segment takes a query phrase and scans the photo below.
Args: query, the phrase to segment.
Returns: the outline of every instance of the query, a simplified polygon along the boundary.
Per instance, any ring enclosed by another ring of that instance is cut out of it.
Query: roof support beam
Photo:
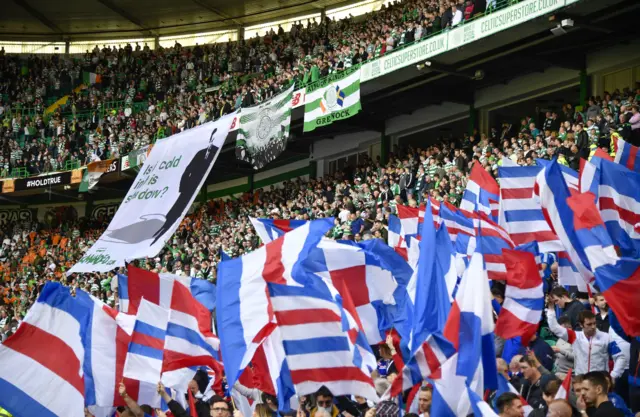
[[[60,34],[64,32],[59,28],[50,20],[37,10],[26,2],[25,0],[14,0],[14,3],[24,9],[28,13],[50,29],[54,32]]]
[[[212,6],[207,3],[203,0],[192,0],[193,2],[194,3],[202,8],[207,10],[220,16],[226,20],[229,20],[235,24],[239,26],[242,26],[242,24],[239,20],[232,18],[226,14],[215,7]]]
[[[97,0],[97,1],[123,18],[129,21],[135,25],[141,28],[146,35],[155,36],[155,33],[149,29],[137,18],[130,14],[130,13],[114,4],[111,0]]]

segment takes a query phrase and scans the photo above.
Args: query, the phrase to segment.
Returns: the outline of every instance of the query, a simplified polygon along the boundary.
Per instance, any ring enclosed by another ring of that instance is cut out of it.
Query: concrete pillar
[[[237,37],[238,41],[243,40],[244,40],[245,34],[245,32],[244,27],[240,26],[237,30]]]
[[[389,160],[389,155],[392,149],[392,141],[390,136],[384,134],[384,131],[381,135],[380,150],[380,157],[381,165],[386,165]]]
[[[254,171],[251,171],[248,175],[248,184],[249,192],[251,192],[251,194],[254,190]]]
[[[589,77],[587,73],[586,69],[582,69],[579,76],[580,86],[580,104],[585,111],[588,102],[590,85],[589,84]]]
[[[155,35],[153,45],[153,49],[156,50],[158,49],[160,45],[159,41],[159,37]]]
[[[469,104],[469,109],[468,132],[469,136],[473,135],[474,129],[478,128],[478,112],[475,108],[473,104]]]
[[[65,52],[64,52],[66,56],[68,56],[70,52],[70,41],[66,40],[68,41],[65,41]]]
[[[309,177],[310,179],[314,179],[317,178],[317,161],[311,160],[309,162]]]

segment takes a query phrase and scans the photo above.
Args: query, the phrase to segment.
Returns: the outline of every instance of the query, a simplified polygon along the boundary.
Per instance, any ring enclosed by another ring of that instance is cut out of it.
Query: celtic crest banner
[[[312,131],[318,127],[325,126],[333,123],[334,121],[351,117],[358,113],[361,109],[360,94],[360,67],[356,67],[337,73],[331,75],[306,88],[304,123],[303,132]]]
[[[261,168],[276,158],[286,148],[287,140],[289,136],[294,85],[288,90],[259,105],[241,109],[238,115],[239,125],[236,142],[236,155],[238,159],[251,163],[256,170]]]

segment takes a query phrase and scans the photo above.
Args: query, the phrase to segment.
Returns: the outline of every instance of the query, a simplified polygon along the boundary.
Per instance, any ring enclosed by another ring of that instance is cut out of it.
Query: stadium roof
[[[34,37],[63,40],[88,38],[92,39],[114,37],[140,38],[215,30],[248,25],[300,15],[318,13],[323,9],[347,3],[343,0],[141,0],[3,0],[0,9],[0,38],[7,40],[14,38],[25,40]]]

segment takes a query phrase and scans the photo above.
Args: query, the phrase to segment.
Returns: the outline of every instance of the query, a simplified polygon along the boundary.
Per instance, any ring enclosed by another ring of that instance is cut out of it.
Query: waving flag
[[[632,171],[640,172],[640,153],[638,152],[639,148],[625,141],[620,136],[616,136],[616,139],[612,138],[615,152],[615,162],[627,168]]]
[[[221,360],[219,340],[212,330],[212,321],[210,312],[201,304],[193,301],[193,297],[188,288],[176,280],[173,284],[172,296],[169,307],[169,315],[164,347],[164,357],[162,369],[162,380],[166,386],[178,389],[186,385],[196,372],[198,366],[207,366],[219,372],[222,370],[218,361]]]
[[[238,258],[220,263],[218,271],[217,306],[217,320],[225,369],[229,385],[233,385],[244,368],[248,365],[256,350],[266,336],[270,334],[275,326],[273,308],[268,294],[267,283],[272,282],[302,286],[293,276],[302,269],[302,263],[321,240],[323,236],[333,225],[333,218],[328,218],[310,222],[294,230],[267,244],[255,251]],[[297,279],[306,279],[298,276]]]
[[[568,188],[571,193],[580,191],[579,182],[579,176],[577,172],[566,165],[558,164],[559,169],[563,177]],[[536,159],[536,163],[544,168],[548,167],[555,161],[550,161],[543,159]]]
[[[468,385],[465,377],[460,375],[459,368],[459,355],[457,352],[443,364],[441,370],[442,377],[434,380],[434,385],[430,415],[448,417],[465,417],[472,412],[471,400],[467,390]],[[478,393],[481,388],[477,387],[477,381],[473,381],[476,385],[474,392]]]
[[[70,294],[68,289],[57,283],[47,283],[35,303],[30,309],[15,333],[0,345],[0,406],[16,417],[50,416],[84,417],[84,394],[85,386],[82,374],[85,353],[81,336],[81,328],[85,326],[88,319],[87,310]]]
[[[558,283],[562,286],[576,286],[580,292],[587,292],[587,284],[569,257],[568,252],[564,251],[562,252],[558,252]]]
[[[523,345],[527,346],[530,340],[537,330],[544,306],[544,298],[543,285],[534,256],[530,253],[514,250],[504,250],[503,253],[507,270],[506,277],[506,284],[505,299],[499,314],[495,329],[495,334],[505,339],[521,336]]]
[[[491,217],[494,221],[498,220],[500,198],[499,197],[500,192],[499,187],[496,181],[479,163],[475,163],[469,176],[466,189],[463,195],[460,205],[460,209],[469,212],[481,212]]]
[[[536,177],[543,168],[542,166],[507,166],[503,165],[497,169],[499,173],[501,202],[500,209],[499,224],[508,232],[511,238],[516,245],[537,241],[541,252],[555,252],[564,250],[564,248],[556,235],[551,229],[544,217],[538,198],[534,193]]]
[[[407,293],[406,289],[412,274],[411,268],[394,250],[378,239],[374,239],[358,243],[347,241],[333,241],[324,238],[304,262],[305,268],[332,283],[343,297],[349,295],[355,308],[353,314],[358,316],[369,344],[374,345],[384,341],[385,333],[396,325],[405,307]]]
[[[160,274],[144,270],[129,264],[128,269],[129,276],[118,274],[118,290],[120,301],[120,311],[135,315],[140,301],[143,297],[148,301],[165,308],[169,308],[173,289],[173,282],[177,281],[187,288],[194,298],[194,302],[198,302],[211,311],[215,309],[216,286],[206,280],[163,273]]]
[[[499,417],[490,406],[477,394],[473,390],[467,386],[467,395],[469,396],[474,417]]]
[[[567,199],[571,194],[559,164],[554,160],[541,171],[537,178],[537,183],[538,191],[545,216],[565,247],[569,259],[576,268],[580,276],[585,282],[585,288],[587,283],[593,280],[593,274],[583,253],[580,249],[580,245],[574,224],[574,218],[567,204]]]
[[[600,158],[594,158],[585,165],[581,182],[582,190],[594,193],[596,197],[596,205],[599,209],[607,230],[615,244],[619,247],[622,255],[636,258],[640,257],[640,173],[631,171],[623,166]]]
[[[563,399],[569,401],[571,391],[572,369],[570,368],[563,381],[555,397],[555,399]]]
[[[149,383],[127,378],[123,376],[125,362],[135,322],[135,316],[122,313],[106,305],[99,300],[80,290],[76,290],[76,298],[87,310],[88,321],[82,331],[85,353],[85,359],[83,368],[85,385],[85,403],[95,415],[110,415],[109,411],[118,406],[125,406],[124,401],[117,391],[117,385],[123,380],[129,396],[140,404],[146,404],[152,407],[161,407],[160,398],[156,391],[157,382]],[[181,394],[177,393],[176,398],[181,398]]]
[[[458,351],[458,357],[457,374],[466,378],[469,383],[477,379],[476,372],[481,376],[477,383],[478,388],[476,392],[480,394],[486,389],[497,389],[497,370],[495,358],[493,313],[491,303],[492,298],[487,273],[484,269],[482,255],[477,252],[472,255],[470,263],[462,279],[454,302],[445,327],[445,337],[451,341]]]
[[[577,240],[576,247],[578,255],[586,266],[595,273],[595,280],[608,303],[618,319],[626,334],[635,336],[640,335],[640,319],[636,313],[638,303],[640,303],[640,260],[630,258],[619,258],[607,233],[601,216],[593,201],[593,193],[584,193],[575,195],[567,199],[566,204],[570,215],[573,219]]]
[[[164,348],[169,316],[169,311],[161,307],[151,303],[143,299],[140,303],[129,346],[124,368],[123,376],[129,378],[156,384],[160,379],[162,368]]]
[[[388,245],[394,249],[403,259],[408,260],[408,246],[407,242],[404,237],[402,227],[402,223],[398,217],[394,215],[390,214],[388,220],[388,224],[387,228],[388,234]]]
[[[290,380],[298,395],[305,395],[315,392],[322,386],[326,386],[335,395],[358,395],[372,400],[377,398],[369,370],[356,343],[357,333],[357,326],[343,322],[345,316],[342,310],[335,302],[329,289],[323,289],[324,282],[315,280],[309,286],[301,287],[270,283],[267,285],[275,317],[281,333],[288,371]],[[370,352],[370,366],[375,366],[375,360]]]
[[[391,386],[390,395],[395,396],[436,373],[449,357],[455,353],[453,346],[441,335],[450,311],[453,288],[457,280],[452,248],[446,228],[441,226],[436,232],[432,217],[431,203],[428,201],[425,212],[425,221],[421,233],[419,261],[415,273],[416,289],[413,303],[407,302],[408,314],[413,314],[410,319],[411,334],[407,349],[404,348],[406,341],[401,341],[405,365],[401,372],[401,377],[396,378]]]
[[[519,395],[520,394],[506,378],[502,374],[498,374],[498,388],[496,392],[495,397],[497,398],[504,393],[509,392]],[[520,398],[523,405],[524,417],[526,417],[534,410],[526,401],[521,395]]]
[[[296,228],[306,224],[309,221],[303,220],[278,220],[262,218],[256,218],[250,217],[250,220],[260,239],[266,244],[276,239],[286,233]]]
[[[451,241],[455,243],[459,235],[475,236],[475,229],[473,220],[464,215],[455,207],[445,202],[440,205],[439,214],[447,228]],[[467,254],[466,250],[462,253]]]

